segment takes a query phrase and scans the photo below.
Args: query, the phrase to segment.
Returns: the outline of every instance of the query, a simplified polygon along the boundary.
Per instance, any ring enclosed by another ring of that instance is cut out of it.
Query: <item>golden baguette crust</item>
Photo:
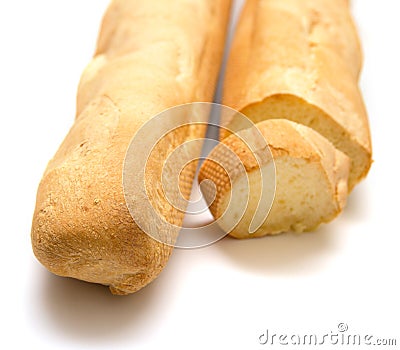
[[[266,119],[283,118],[292,120],[311,127],[318,131],[352,159],[352,166],[349,182],[350,189],[366,175],[371,165],[371,144],[369,126],[364,104],[357,84],[362,62],[360,45],[348,6],[348,0],[247,0],[237,29],[227,67],[223,103],[242,112],[256,123]]]
[[[171,247],[154,240],[138,228],[128,211],[124,198],[122,183],[123,162],[129,144],[136,131],[149,119],[167,108],[184,103],[212,100],[224,46],[225,30],[229,16],[230,0],[114,0],[106,12],[99,37],[96,55],[83,73],[78,91],[76,120],[69,133],[47,168],[39,187],[31,234],[33,250],[39,261],[53,273],[111,286],[111,291],[116,294],[125,294],[135,292],[153,280],[165,266],[172,251]],[[159,151],[150,162],[146,174],[150,197],[168,220],[178,225],[182,224],[183,214],[172,208],[159,194],[161,169],[169,151]],[[204,127],[180,128],[170,140],[170,150],[189,139],[203,137]],[[187,167],[182,177],[184,196],[189,195],[195,167]]]
[[[246,129],[221,141],[222,145],[215,147],[201,167],[199,175],[199,181],[210,180],[214,183],[216,188],[215,199],[209,208],[216,219],[220,219],[228,206],[228,201],[235,198],[232,193],[244,180],[247,175],[249,179],[250,200],[244,216],[236,227],[230,232],[231,236],[238,238],[260,237],[269,234],[274,234],[293,230],[299,232],[313,230],[321,223],[330,221],[340,213],[345,205],[347,196],[347,186],[350,164],[349,158],[337,149],[327,140],[318,133],[308,127],[286,120],[279,119],[260,122],[256,126],[268,143],[276,167],[276,193],[269,215],[263,225],[254,234],[249,234],[249,226],[259,199],[260,179],[257,175],[259,167],[254,155],[259,152],[257,148],[254,153],[240,140],[238,136],[244,139],[255,139],[251,135],[255,130]],[[246,174],[229,170],[238,168],[227,148],[237,155],[246,169]],[[271,164],[271,157],[264,157],[260,163],[261,169]],[[230,220],[236,215],[228,215],[226,225],[223,221],[221,227],[232,225]],[[214,197],[214,193],[203,192],[207,200]],[[227,164],[228,171],[223,170],[219,164]],[[234,202],[229,210],[233,210],[238,206]],[[272,190],[267,185],[263,190]],[[266,147],[260,143],[260,149]],[[242,197],[243,203],[247,199]]]

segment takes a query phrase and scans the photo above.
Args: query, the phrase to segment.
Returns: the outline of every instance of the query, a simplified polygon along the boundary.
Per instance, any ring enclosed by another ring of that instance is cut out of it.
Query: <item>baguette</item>
[[[348,0],[247,0],[234,39],[227,67],[223,103],[243,113],[255,123],[268,119],[282,118],[291,120],[313,128],[328,139],[340,150],[349,156],[352,162],[349,180],[349,191],[368,173],[371,163],[371,141],[368,120],[362,98],[357,84],[360,72],[362,60],[359,40],[349,10]],[[241,129],[236,120],[225,120],[225,125],[233,129]]]
[[[255,160],[256,148],[253,152],[239,139],[254,139],[252,128],[243,130],[222,140],[220,144],[214,148],[200,170],[199,181],[204,184],[202,190],[206,200],[210,205],[211,212],[218,221],[219,226],[235,238],[244,238],[257,237],[289,231],[301,232],[313,230],[322,223],[329,222],[340,213],[346,203],[347,193],[347,184],[350,165],[350,159],[318,133],[307,127],[287,120],[278,119],[259,122],[256,126],[269,145],[272,157],[261,157],[259,166]],[[257,215],[266,219],[255,232],[250,231],[251,223],[256,213],[260,192],[264,191],[264,198],[272,198],[275,192],[271,208],[264,206],[264,213]],[[228,154],[226,148],[235,153],[247,172],[232,172],[231,176],[221,168],[221,164],[228,164],[225,168],[238,169],[240,164],[236,164]],[[244,212],[239,212],[240,203],[249,202]],[[276,186],[274,189],[272,173],[276,171]],[[260,168],[264,180],[260,181]],[[266,148],[262,144],[259,149]],[[216,186],[206,186],[212,183]]]
[[[131,216],[125,202],[122,184],[124,158],[133,135],[151,118],[162,111],[176,105],[198,101],[212,101],[224,45],[225,32],[229,15],[230,0],[113,0],[104,17],[95,56],[82,75],[77,95],[77,116],[74,124],[46,170],[39,186],[31,233],[33,251],[39,261],[49,270],[55,274],[107,285],[113,294],[128,294],[138,290],[153,280],[166,265],[173,248],[152,238],[140,229]],[[178,226],[182,225],[183,213],[171,206],[161,194],[161,175],[163,164],[172,150],[187,140],[203,137],[205,127],[189,127],[178,128],[168,140],[168,147],[152,154],[146,174],[147,189],[154,204],[166,220]],[[180,189],[186,197],[190,194],[191,183],[195,172],[195,165],[187,167],[181,175]],[[174,237],[178,232],[166,232]]]

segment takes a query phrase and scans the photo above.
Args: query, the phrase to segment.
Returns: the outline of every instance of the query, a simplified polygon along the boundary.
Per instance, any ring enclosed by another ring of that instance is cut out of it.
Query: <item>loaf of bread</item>
[[[350,14],[348,0],[247,0],[234,39],[228,63],[224,91],[223,103],[243,113],[256,123],[268,119],[285,118],[309,126],[331,141],[340,150],[349,156],[352,162],[349,180],[349,191],[367,174],[371,164],[371,144],[369,127],[366,112],[358,86],[358,81],[362,60],[359,40]],[[226,125],[234,129],[241,129],[236,120],[225,120]]]
[[[346,203],[347,193],[347,186],[350,164],[349,158],[337,149],[321,135],[308,127],[283,119],[272,119],[255,124],[268,144],[271,154],[260,157],[258,163],[255,157],[259,150],[265,148],[264,144],[256,145],[252,151],[243,140],[255,140],[253,128],[245,129],[224,139],[210,154],[208,159],[202,165],[199,176],[200,183],[205,183],[202,189],[207,202],[211,204],[210,208],[220,227],[236,238],[249,238],[290,231],[300,232],[313,230],[322,223],[328,222],[338,215]],[[271,206],[266,207],[255,216],[260,199],[260,192],[264,192],[264,201],[270,200]],[[252,219],[263,220],[257,224],[259,228],[253,232],[251,228]],[[230,174],[225,169],[239,169],[242,164],[246,172],[235,171]],[[244,211],[239,203],[248,203]],[[230,151],[237,156],[236,160],[230,155]],[[275,171],[276,187],[274,187],[274,171]],[[260,171],[264,180],[260,180]],[[212,183],[216,186],[206,186]]]
[[[128,211],[123,192],[122,177],[125,154],[132,138],[139,128],[155,115],[170,107],[191,102],[212,100],[222,56],[230,5],[230,0],[113,0],[105,15],[98,42],[97,52],[82,76],[78,91],[76,121],[49,165],[39,186],[31,235],[33,250],[39,261],[53,273],[109,286],[113,294],[125,294],[135,292],[153,280],[165,266],[173,248],[153,239],[138,227]],[[154,204],[166,220],[178,226],[182,224],[183,213],[171,206],[162,194],[161,174],[163,165],[170,152],[185,141],[203,136],[204,127],[182,127],[168,138],[168,147],[152,154],[146,174],[147,189]],[[183,173],[181,189],[185,197],[189,195],[195,167],[190,165]],[[169,232],[174,238],[177,232]]]

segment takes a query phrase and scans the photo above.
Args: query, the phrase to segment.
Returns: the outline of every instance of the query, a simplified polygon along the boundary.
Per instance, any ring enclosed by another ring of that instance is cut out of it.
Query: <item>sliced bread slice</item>
[[[247,238],[292,231],[300,232],[313,230],[323,223],[329,222],[339,214],[345,205],[348,191],[347,187],[350,165],[350,159],[331,144],[327,139],[308,127],[287,120],[278,119],[265,121],[255,125],[268,144],[272,157],[260,158],[257,164],[257,150],[252,150],[240,139],[250,139],[254,130],[249,129],[243,130],[223,140],[211,153],[200,169],[199,179],[203,193],[207,202],[211,202],[210,209],[220,226],[232,236],[238,238]],[[271,199],[272,206],[263,206],[259,201],[263,191],[265,200]],[[226,149],[237,155],[236,159],[227,155]],[[245,171],[230,171],[242,167]],[[250,227],[254,226],[258,227],[254,233]],[[222,164],[228,164],[226,169],[222,169]],[[264,211],[259,213],[260,204]]]

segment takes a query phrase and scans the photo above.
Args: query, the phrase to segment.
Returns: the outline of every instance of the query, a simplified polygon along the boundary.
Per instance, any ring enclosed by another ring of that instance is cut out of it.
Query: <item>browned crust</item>
[[[363,153],[363,163],[359,169],[352,169],[351,188],[367,174],[371,164],[371,139],[367,114],[358,86],[358,82],[362,61],[362,55],[358,36],[348,6],[348,1],[342,0],[335,1],[327,0],[247,0],[235,36],[227,68],[223,103],[253,118],[255,106],[268,103],[272,99],[282,97],[282,105],[286,96],[293,96],[319,111],[325,119],[330,119],[335,126],[334,132],[349,141],[353,149]],[[338,142],[325,133],[335,146],[344,152],[349,153]],[[266,115],[265,119],[281,118],[281,115]],[[306,124],[300,116],[293,121]]]
[[[124,294],[135,292],[153,280],[165,266],[173,248],[156,241],[145,234],[136,226],[127,209],[124,198],[122,184],[122,172],[123,162],[130,140],[141,125],[164,109],[183,103],[212,100],[223,49],[230,4],[230,0],[196,0],[189,2],[178,0],[163,1],[153,0],[114,0],[105,14],[95,57],[82,76],[78,93],[76,122],[47,168],[39,187],[31,234],[33,251],[40,262],[53,273],[111,286],[111,293]],[[188,139],[202,137],[204,128],[189,131],[182,129],[176,133],[171,149]],[[158,197],[155,190],[155,200],[163,210],[162,214],[170,218],[172,222],[181,223],[184,215],[163,204],[166,199]],[[165,156],[165,151],[153,163],[148,180],[155,189]],[[188,182],[193,178],[194,168],[190,166],[182,181]],[[182,186],[188,193],[191,187]]]

